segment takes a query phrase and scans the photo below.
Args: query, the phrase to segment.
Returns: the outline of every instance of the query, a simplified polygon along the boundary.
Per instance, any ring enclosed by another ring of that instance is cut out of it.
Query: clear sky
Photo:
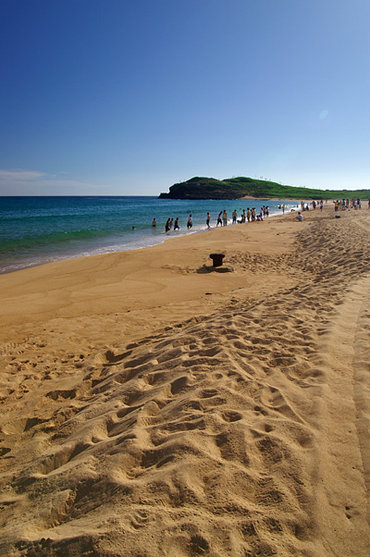
[[[370,188],[370,0],[0,0],[0,195],[157,195],[176,182],[196,176],[211,176],[221,179],[234,176],[262,177],[287,184],[337,189]]]

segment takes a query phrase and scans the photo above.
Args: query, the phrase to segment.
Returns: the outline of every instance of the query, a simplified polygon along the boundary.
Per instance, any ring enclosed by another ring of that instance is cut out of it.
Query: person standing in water
[[[156,219],[157,218],[153,218],[152,225],[153,228],[155,228],[157,224]]]
[[[218,214],[216,227],[218,227],[219,223],[222,227],[222,212],[221,210],[219,214]]]
[[[187,225],[187,229],[190,230],[192,227],[192,214],[189,214]]]
[[[174,225],[174,231],[181,229],[179,227],[179,222],[178,224],[179,219],[178,216],[175,220]]]
[[[208,230],[210,227],[210,214],[211,213],[207,212],[207,216],[206,223]]]
[[[228,216],[227,218],[227,212],[225,209],[223,212],[223,226],[227,226],[228,222],[227,221]]]
[[[165,225],[165,231],[167,234],[170,230],[170,224],[171,220],[172,219],[168,218]]]

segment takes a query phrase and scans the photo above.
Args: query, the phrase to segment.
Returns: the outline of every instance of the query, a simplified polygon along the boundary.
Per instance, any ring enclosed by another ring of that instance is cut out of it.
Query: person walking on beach
[[[175,220],[174,225],[174,231],[181,229],[179,227],[179,222],[178,224],[179,219],[178,216]]]
[[[218,227],[219,223],[222,227],[222,212],[221,210],[219,214],[218,214],[216,227]]]
[[[192,214],[189,214],[188,220],[187,223],[187,228],[189,231],[192,227]]]
[[[208,229],[210,229],[210,214],[211,213],[207,212],[207,216],[206,223]]]
[[[223,212],[223,226],[227,226],[228,222],[227,224],[227,213],[225,209]]]

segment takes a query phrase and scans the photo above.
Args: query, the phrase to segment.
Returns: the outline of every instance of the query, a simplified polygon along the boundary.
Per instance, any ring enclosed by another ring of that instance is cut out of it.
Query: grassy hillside
[[[275,182],[261,180],[245,177],[241,177],[222,180],[218,180],[213,178],[199,177],[194,177],[187,181],[175,184],[169,188],[169,193],[161,193],[159,198],[186,199],[239,199],[245,196],[249,196],[257,198],[298,199],[330,199],[353,198],[367,199],[370,198],[370,190],[324,190],[290,186],[282,185]]]

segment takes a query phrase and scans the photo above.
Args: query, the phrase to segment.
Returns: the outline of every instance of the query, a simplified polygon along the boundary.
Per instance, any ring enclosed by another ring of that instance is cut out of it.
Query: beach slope
[[[369,331],[369,211],[348,211],[336,220],[332,206],[322,211],[309,211],[301,224],[291,215],[175,239],[153,248],[68,261],[0,276],[1,358],[0,473],[1,541],[1,555],[212,556],[312,556],[335,555],[368,556],[369,543],[370,427]],[[210,269],[209,253],[225,252],[225,272]]]

